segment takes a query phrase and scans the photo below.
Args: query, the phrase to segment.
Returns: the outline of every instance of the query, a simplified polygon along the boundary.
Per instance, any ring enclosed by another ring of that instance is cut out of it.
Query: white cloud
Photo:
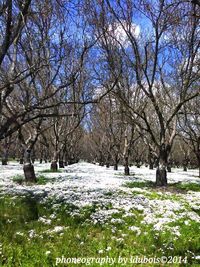
[[[140,34],[140,26],[133,23],[130,25],[128,25],[125,21],[120,23],[119,22],[109,26],[108,29],[108,35],[115,40],[116,40],[116,45],[118,42],[125,47],[127,47],[130,45],[130,41],[128,35],[127,37],[127,32],[129,32],[136,38],[138,38]]]

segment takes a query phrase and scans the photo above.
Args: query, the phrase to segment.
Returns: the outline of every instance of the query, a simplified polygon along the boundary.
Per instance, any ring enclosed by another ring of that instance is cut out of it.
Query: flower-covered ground
[[[155,178],[155,170],[150,170],[146,167],[137,168],[132,166],[130,176],[123,176],[123,166],[116,172],[112,167],[108,168],[84,162],[68,166],[59,172],[53,173],[48,171],[50,164],[35,164],[35,168],[38,179],[37,185],[24,184],[22,166],[13,162],[6,166],[0,166],[0,266],[56,266],[56,258],[63,256],[67,258],[80,257],[107,257],[115,259],[120,256],[128,259],[132,256],[147,257],[176,256],[185,259],[184,266],[198,266],[200,262],[200,181],[198,177],[198,170],[189,170],[185,173],[180,169],[173,169],[168,175],[169,186],[165,188],[156,188],[154,184]],[[98,263],[93,261],[89,266],[111,266],[111,262]],[[164,266],[154,263],[149,263],[144,266]],[[115,262],[112,266],[122,266],[123,264]],[[137,266],[132,263],[127,263],[123,266]],[[175,261],[172,266],[180,266],[180,263]]]

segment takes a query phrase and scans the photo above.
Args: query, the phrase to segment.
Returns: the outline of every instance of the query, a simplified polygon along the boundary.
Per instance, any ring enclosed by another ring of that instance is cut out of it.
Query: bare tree
[[[92,5],[93,14],[95,14],[96,20],[93,16],[93,24],[97,30],[101,32],[104,41],[102,47],[107,53],[107,60],[112,67],[112,75],[116,75],[120,70],[125,57],[127,64],[127,69],[132,69],[135,87],[145,95],[146,103],[141,112],[131,106],[129,102],[124,101],[124,105],[130,109],[140,118],[142,128],[151,138],[156,148],[158,155],[158,167],[156,173],[156,184],[162,186],[167,184],[167,175],[166,170],[177,128],[177,115],[184,105],[199,95],[198,87],[196,86],[198,77],[194,70],[196,67],[196,59],[200,44],[199,40],[198,25],[198,19],[191,15],[194,7],[189,3],[167,3],[164,1],[155,1],[152,4],[147,1],[136,1],[134,2],[126,1],[114,3],[112,1],[106,0],[106,1]],[[149,32],[142,32],[138,33],[136,25],[134,21],[134,16],[140,15],[142,20],[150,26]],[[115,50],[113,50],[111,44],[119,47],[123,57],[116,56]],[[126,38],[121,38],[116,35],[119,30]],[[152,117],[148,115],[151,109],[155,123],[152,123]]]
[[[1,37],[0,42],[0,65],[1,65],[10,47],[13,43],[16,45],[22,30],[25,25],[29,15],[30,11],[31,0],[18,1],[6,0],[7,1],[3,1],[0,5],[0,15],[1,19],[0,26]]]
[[[181,135],[185,140],[194,153],[196,157],[199,170],[199,178],[200,176],[200,121],[199,102],[199,98],[197,98],[189,103],[185,106],[184,113],[179,115],[179,121],[180,133]]]

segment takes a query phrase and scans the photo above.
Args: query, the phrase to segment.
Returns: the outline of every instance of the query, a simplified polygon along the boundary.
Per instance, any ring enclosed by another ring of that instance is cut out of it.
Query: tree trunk
[[[155,161],[155,157],[151,148],[149,147],[148,161],[149,163],[149,169],[153,170]]]
[[[166,186],[167,184],[167,173],[166,168],[161,168],[163,169],[157,168],[156,173],[156,185],[159,186]]]
[[[57,171],[58,169],[58,165],[56,160],[53,160],[51,163],[51,170],[53,171]]]
[[[189,160],[189,159],[185,157],[185,159],[183,161],[183,171],[187,171]]]
[[[167,167],[167,171],[170,172],[171,172],[171,165],[168,165]]]
[[[24,159],[24,164],[23,169],[25,177],[26,182],[30,182],[35,183],[37,181],[36,178],[34,170],[34,167],[31,161],[31,150],[27,149],[25,152]]]
[[[129,166],[129,144],[128,139],[127,128],[127,126],[125,130],[124,143],[124,149],[123,153],[124,165],[124,174],[126,175],[130,175]]]
[[[2,158],[2,165],[7,165],[8,163],[8,158],[6,157],[4,158]]]
[[[118,170],[118,163],[115,163],[114,166],[114,170]]]
[[[44,153],[45,155],[44,150],[42,150],[40,154],[40,164],[42,164],[44,157]]]
[[[8,142],[6,137],[3,141],[3,150],[2,161],[2,165],[7,165],[8,163],[8,155],[9,149],[10,145],[9,147],[9,142]]]
[[[125,176],[126,175],[130,175],[130,170],[128,164],[128,157],[125,157],[124,171]]]
[[[64,161],[63,160],[59,160],[59,168],[64,168]]]
[[[110,163],[108,161],[106,164],[106,168],[109,168],[110,167]]]
[[[200,177],[200,150],[197,156],[197,159],[199,172],[199,179]]]
[[[111,156],[109,151],[106,158],[106,168],[109,168],[110,166],[110,164]]]
[[[35,161],[35,152],[33,148],[32,152],[32,156],[31,158],[33,165]]]
[[[160,152],[159,156],[158,167],[156,171],[156,185],[159,186],[166,186],[167,184],[167,173],[166,168],[168,164],[168,159],[170,148],[165,146],[165,144],[162,144],[160,148]]]
[[[154,164],[155,163],[151,162],[149,164],[149,169],[152,170],[153,170]]]
[[[19,162],[20,164],[24,164],[24,159],[25,151],[23,146],[21,143],[20,148],[20,157]]]
[[[136,163],[136,167],[139,168],[140,168],[141,164],[140,165],[140,160],[137,160]]]
[[[25,165],[24,163],[23,172],[24,170],[25,180],[28,182],[36,183],[34,182],[36,182],[36,178],[34,170],[34,166],[31,164],[26,163]]]
[[[170,172],[171,172],[171,168],[172,164],[170,159],[167,164],[167,171]]]
[[[105,163],[105,159],[103,155],[103,153],[101,150],[99,153],[99,166],[102,166],[103,167]]]
[[[49,155],[48,157],[49,154],[47,148],[44,153],[44,162],[47,163],[48,163],[48,161]]]
[[[130,175],[130,171],[128,166],[125,166],[124,171],[125,176],[126,175]]]
[[[57,171],[58,169],[58,163],[57,165],[58,157],[58,153],[59,152],[55,151],[53,157],[53,159],[51,163],[51,170],[53,171]]]

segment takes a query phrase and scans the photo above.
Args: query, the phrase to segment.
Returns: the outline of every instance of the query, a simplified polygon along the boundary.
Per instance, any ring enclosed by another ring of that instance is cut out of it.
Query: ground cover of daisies
[[[48,171],[50,164],[35,164],[35,168],[38,179],[37,185],[24,184],[22,167],[16,162],[10,162],[8,166],[0,166],[0,266],[19,267],[44,266],[138,266],[131,259],[148,257],[153,258],[167,257],[169,265],[176,266],[200,266],[200,180],[198,176],[198,170],[189,170],[185,173],[180,169],[174,169],[168,174],[169,186],[165,188],[158,188],[154,187],[155,175],[155,170],[150,170],[146,167],[137,168],[131,166],[131,176],[123,176],[123,166],[114,172],[112,167],[108,168],[83,162],[68,166],[58,172],[54,173]],[[164,262],[145,263],[145,266],[166,266]],[[116,261],[121,257],[125,262]]]

